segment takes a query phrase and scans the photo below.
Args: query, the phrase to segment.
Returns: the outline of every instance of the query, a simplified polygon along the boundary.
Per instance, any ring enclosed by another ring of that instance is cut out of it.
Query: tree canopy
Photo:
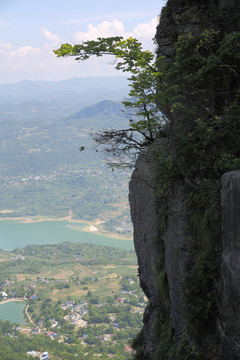
[[[54,52],[58,57],[73,56],[78,61],[83,61],[88,59],[92,56],[96,56],[111,55],[115,58],[114,62],[116,70],[120,70],[129,73],[130,88],[129,97],[122,102],[126,113],[130,120],[128,129],[117,130],[113,128],[104,130],[93,134],[93,138],[96,143],[104,146],[106,153],[110,154],[110,161],[112,165],[130,166],[135,158],[135,154],[145,148],[158,137],[163,128],[164,119],[159,110],[157,103],[157,83],[159,76],[159,71],[156,66],[155,56],[152,52],[142,49],[142,44],[136,39],[131,37],[125,40],[121,37],[111,37],[107,38],[99,38],[96,40],[86,41],[79,45],[64,44]]]
[[[64,44],[54,52],[58,57],[73,56],[78,61],[84,61],[93,56],[113,55],[115,68],[124,72],[130,73],[130,85],[129,99],[124,100],[123,104],[131,122],[129,128],[120,130],[113,129],[105,129],[92,135],[96,143],[104,146],[106,153],[110,155],[110,163],[114,165],[130,166],[135,158],[135,154],[147,147],[157,138],[166,136],[170,153],[182,176],[190,186],[195,186],[191,178],[205,177],[211,173],[213,177],[218,176],[219,169],[223,172],[239,166],[238,149],[236,145],[226,145],[226,139],[232,137],[232,126],[237,125],[235,120],[238,109],[239,89],[239,33],[235,33],[224,35],[217,30],[208,29],[201,32],[198,36],[194,36],[190,33],[179,36],[175,44],[175,55],[173,61],[169,62],[163,57],[155,57],[153,53],[147,50],[143,50],[140,42],[133,38],[124,39],[120,37],[99,38],[95,40],[86,41],[78,45]],[[224,124],[225,133],[217,131]],[[217,151],[215,144],[217,140],[219,147]]]

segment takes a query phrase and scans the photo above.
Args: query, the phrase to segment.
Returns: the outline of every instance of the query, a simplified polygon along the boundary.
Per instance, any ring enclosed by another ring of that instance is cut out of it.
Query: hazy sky
[[[11,83],[23,80],[60,80],[76,76],[80,77],[89,76],[118,75],[111,64],[109,58],[92,59],[82,63],[78,63],[72,58],[56,58],[52,50],[67,42],[74,44],[101,36],[113,36],[120,35],[125,37],[130,36],[136,37],[141,40],[146,48],[155,49],[152,40],[155,33],[157,18],[166,0],[153,0],[149,1],[143,0],[77,0],[0,0],[0,84]]]

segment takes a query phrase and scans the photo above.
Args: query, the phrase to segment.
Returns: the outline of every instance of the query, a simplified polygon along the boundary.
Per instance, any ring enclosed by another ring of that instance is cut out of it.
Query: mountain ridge
[[[0,84],[0,101],[4,99],[6,100],[10,98],[17,97],[24,98],[22,97],[30,96],[31,97],[45,94],[50,94],[56,92],[60,93],[62,92],[66,93],[71,92],[83,93],[83,92],[91,90],[92,91],[101,89],[105,93],[111,91],[115,91],[122,90],[126,94],[128,85],[127,78],[122,76],[107,76],[105,77],[88,77],[80,78],[76,77],[59,81],[31,81],[25,80],[18,82],[10,84]]]
[[[114,114],[121,116],[122,116],[122,109],[121,111],[122,106],[121,102],[118,102],[110,100],[103,100],[99,102],[89,106],[87,106],[82,109],[78,112],[72,115],[71,118],[74,119],[78,119],[87,118],[97,116],[109,115]]]

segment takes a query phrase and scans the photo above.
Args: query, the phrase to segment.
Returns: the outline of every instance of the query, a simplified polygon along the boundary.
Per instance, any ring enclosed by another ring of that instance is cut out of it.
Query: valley
[[[109,100],[99,100],[104,98],[106,91],[105,85],[108,84],[108,90],[109,97],[115,99],[118,90],[123,93],[126,85],[126,80],[122,78],[102,78],[95,81],[96,87],[91,97],[86,103],[84,90],[92,88],[85,79],[73,79],[65,83],[65,89],[59,84],[49,83],[37,84],[29,82],[24,83],[22,96],[20,96],[21,84],[6,85],[4,94],[4,84],[0,88],[0,124],[1,128],[0,141],[0,218],[30,218],[34,217],[65,218],[71,213],[72,220],[102,222],[100,229],[111,233],[124,234],[131,237],[132,229],[127,198],[130,172],[110,169],[105,163],[102,149],[97,149],[91,138],[91,133],[103,128],[121,128],[128,125],[128,119],[122,112],[120,102]],[[59,112],[51,111],[50,106],[52,102],[63,111]],[[6,101],[6,95],[12,87],[12,94],[16,93],[16,98],[10,97]],[[72,102],[68,99],[72,93]],[[18,111],[12,110],[18,105]],[[110,89],[114,90],[110,96]],[[89,83],[94,83],[93,78]],[[66,99],[62,100],[65,93]],[[34,100],[38,105],[33,105]]]
[[[90,244],[78,244],[69,242],[56,245],[34,245],[12,251],[0,251],[0,257],[1,283],[0,287],[2,303],[7,300],[24,300],[26,304],[25,313],[25,324],[20,324],[17,328],[12,327],[12,331],[18,331],[14,342],[17,343],[20,335],[29,338],[28,342],[35,345],[34,351],[39,351],[43,343],[55,359],[63,359],[58,353],[59,347],[55,344],[71,344],[77,348],[78,356],[84,351],[94,356],[98,355],[100,359],[108,358],[112,354],[118,359],[127,359],[131,352],[130,341],[141,327],[142,321],[142,314],[146,303],[146,299],[138,284],[136,257],[133,251],[122,250]],[[71,355],[64,352],[64,359],[71,359]],[[55,343],[54,347],[48,343],[49,339]],[[0,315],[2,306],[0,301]]]
[[[46,350],[52,360],[95,359],[105,360],[111,358],[123,360],[132,358],[131,342],[141,328],[146,299],[138,285],[137,264],[132,237],[132,226],[130,218],[128,200],[128,184],[131,170],[123,171],[110,168],[105,164],[103,148],[96,148],[90,135],[102,128],[122,128],[128,126],[128,119],[122,111],[120,100],[126,92],[126,78],[121,78],[72,79],[58,83],[24,82],[0,87],[0,273],[0,356],[7,356],[13,360],[39,358]]]

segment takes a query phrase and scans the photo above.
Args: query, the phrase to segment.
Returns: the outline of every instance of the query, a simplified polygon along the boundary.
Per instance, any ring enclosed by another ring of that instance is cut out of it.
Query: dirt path
[[[27,311],[29,306],[28,304],[25,310],[25,313],[29,320],[31,324],[33,324],[34,327],[38,327],[37,326],[32,320],[30,316]]]

